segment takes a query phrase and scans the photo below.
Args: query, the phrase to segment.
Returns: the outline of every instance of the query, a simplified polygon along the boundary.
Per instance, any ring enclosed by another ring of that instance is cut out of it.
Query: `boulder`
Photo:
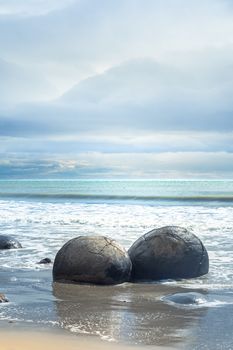
[[[53,269],[53,277],[54,281],[65,282],[82,283],[101,284],[105,285],[122,283],[129,280],[132,266],[128,253],[115,241],[109,238],[102,236],[79,236],[67,242],[58,252],[55,258]]]
[[[181,227],[173,226],[167,226],[150,231],[138,239],[131,247],[128,252],[132,262],[132,270],[131,281],[153,281],[163,279],[191,278],[200,276],[208,273],[209,265],[208,253],[200,239],[186,229]]]
[[[4,303],[9,302],[9,301],[4,294],[0,293],[0,303]]]
[[[0,249],[15,249],[22,248],[22,246],[19,241],[14,238],[10,236],[4,235],[0,235]]]

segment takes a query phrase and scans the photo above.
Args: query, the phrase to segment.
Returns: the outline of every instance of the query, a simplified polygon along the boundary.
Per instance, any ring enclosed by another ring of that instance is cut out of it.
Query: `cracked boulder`
[[[10,236],[4,235],[0,235],[0,249],[15,249],[22,248],[22,246],[19,241],[14,238]]]
[[[131,281],[154,281],[164,279],[168,279],[191,278],[200,276],[208,273],[209,263],[208,254],[203,244],[199,238],[184,228],[175,226],[167,226],[150,231],[138,239],[131,247],[128,252],[132,262],[132,268]]]
[[[58,252],[55,258],[53,269],[53,280],[58,282],[75,283],[86,283],[107,285],[112,284],[117,284],[125,282],[130,279],[132,264],[127,252],[115,241],[109,238],[102,236],[79,236],[67,242]]]

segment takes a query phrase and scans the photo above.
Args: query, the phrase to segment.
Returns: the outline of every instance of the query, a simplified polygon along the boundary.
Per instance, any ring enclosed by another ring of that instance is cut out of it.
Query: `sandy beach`
[[[79,337],[75,335],[61,334],[57,332],[47,332],[17,331],[13,331],[9,329],[1,332],[1,350],[39,350],[43,349],[56,350],[78,350],[76,349],[85,350],[102,350],[106,349],[113,350],[131,350],[135,349],[140,350],[148,350],[153,349],[157,350],[161,349],[168,350],[175,349],[175,347],[170,347],[150,346],[145,347],[139,346],[135,347],[118,344],[111,342],[106,343],[100,340],[95,337],[85,337],[83,336]]]
[[[25,303],[21,312],[28,313],[28,322],[23,322],[19,319],[12,317],[12,321],[4,321],[1,325],[1,350],[35,350],[43,348],[51,350],[64,349],[64,343],[67,350],[78,349],[161,349],[191,349],[195,342],[194,331],[198,329],[201,322],[206,316],[208,311],[206,307],[176,307],[162,300],[163,296],[172,293],[190,291],[177,286],[157,284],[134,284],[128,283],[115,286],[108,286],[74,285],[70,284],[54,283],[52,287],[52,291],[54,298],[53,306],[57,321],[51,322],[44,322],[45,314],[49,315],[51,311],[46,302],[44,312],[42,304],[38,307],[32,296],[41,299],[41,294],[34,291],[32,295],[28,293],[23,297],[31,303]],[[14,302],[2,305],[2,311],[10,307],[15,312]],[[205,297],[205,290],[198,291]]]
[[[197,284],[187,286],[184,280],[176,283],[169,281],[154,283],[128,283],[112,286],[78,285],[74,284],[51,283],[51,269],[37,271],[16,271],[1,273],[1,280],[8,286],[7,295],[10,303],[0,304],[0,313],[2,320],[0,324],[1,332],[1,350],[18,350],[65,349],[69,350],[76,349],[155,349],[183,349],[187,350],[210,349],[230,349],[232,344],[232,313],[233,309],[231,289],[208,290],[204,283],[208,280],[206,275],[202,280],[202,288],[197,288]],[[178,293],[188,294],[194,292],[202,298],[201,304],[185,305],[169,302],[165,297]]]

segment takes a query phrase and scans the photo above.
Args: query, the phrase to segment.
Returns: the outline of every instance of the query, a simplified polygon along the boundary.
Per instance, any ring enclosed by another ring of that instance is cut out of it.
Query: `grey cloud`
[[[25,104],[9,111],[2,111],[0,120],[1,126],[0,131],[1,135],[10,136],[50,135],[96,131],[118,133],[125,130],[140,131],[152,130],[156,132],[161,131],[224,131],[229,132],[233,130],[233,106],[231,94],[233,83],[233,76],[231,82],[221,81],[211,88],[195,81],[191,75],[187,73],[170,66],[159,64],[152,60],[145,59],[143,60],[133,60],[111,69],[103,73],[83,81],[74,87],[61,98],[50,103],[30,104]]]
[[[168,177],[179,178],[184,177],[201,178],[205,177],[210,178],[216,178],[221,177],[230,178],[233,174],[233,153],[219,152],[215,153],[211,152],[201,153],[203,152],[182,152],[174,153],[170,152],[154,154],[150,154],[146,153],[142,154],[134,153],[116,154],[109,154],[93,152],[82,153],[73,158],[57,156],[49,159],[48,157],[44,159],[26,156],[20,159],[15,156],[11,157],[7,162],[0,161],[0,178],[25,178],[29,177],[36,178],[74,178],[87,177],[94,178],[99,177],[124,178],[128,177],[133,178],[155,178]]]
[[[20,158],[16,156],[12,156],[6,161],[0,161],[0,179],[13,179],[42,178],[68,178],[84,177],[88,176],[93,177],[100,176],[101,174],[106,175],[110,174],[111,167],[107,167],[88,164],[83,160],[55,159],[48,158],[46,159],[34,157],[28,154],[23,154],[25,155]]]
[[[213,175],[223,172],[233,172],[233,153],[221,152],[165,152],[163,153],[152,153],[150,154],[146,153],[136,154],[132,153],[118,154],[88,153],[79,156],[85,158],[86,162],[93,165],[106,166],[109,164],[113,169],[122,169],[126,172],[131,173],[135,172],[140,169],[142,172],[156,175],[162,172],[193,172],[197,174],[201,173],[209,173],[213,172]]]
[[[44,15],[56,10],[61,9],[67,6],[73,2],[75,1],[73,0],[19,0],[21,1],[15,0],[11,0],[10,2],[5,0],[0,0],[0,16],[36,16]]]
[[[48,81],[40,75],[36,73],[31,70],[26,70],[16,64],[10,63],[4,60],[0,59],[0,99],[1,105],[14,104],[25,101],[32,101],[45,100],[54,95],[56,89],[50,85]]]
[[[0,148],[2,152],[11,153],[17,151],[19,153],[30,152],[31,156],[37,154],[43,157],[46,154],[67,154],[72,155],[87,152],[122,153],[135,152],[140,153],[144,153],[178,152],[233,152],[233,133],[207,132],[188,132],[184,133],[180,132],[135,132],[127,131],[119,133],[107,133],[94,131],[94,133],[85,133],[50,136],[46,137],[44,135],[31,137],[2,137],[0,141]]]
[[[104,109],[96,111],[92,110],[82,110],[78,109],[74,111],[69,109],[59,108],[46,109],[34,107],[33,109],[24,111],[24,114],[4,117],[0,117],[0,135],[3,136],[33,137],[43,135],[48,139],[50,136],[61,135],[69,133],[92,132],[97,132],[112,133],[116,136],[126,129],[136,133],[140,131],[145,132],[151,130],[155,132],[176,131],[181,131],[185,133],[187,131],[218,131],[227,132],[233,130],[232,111],[221,111],[221,113],[203,113],[193,111],[191,112],[185,109],[180,113],[172,110],[172,106],[167,108],[165,107],[158,109],[158,106],[151,105],[139,108],[135,106],[122,105],[112,109]]]
[[[3,57],[12,59],[25,64],[33,64],[35,69],[49,71],[46,65],[57,62],[64,65],[74,66],[74,73],[77,66],[86,62],[86,74],[89,75],[93,68],[108,67],[128,59],[147,56],[161,59],[168,58],[172,59],[174,52],[181,51],[199,50],[208,47],[221,47],[231,44],[233,27],[232,20],[232,12],[228,10],[225,1],[209,0],[192,2],[182,1],[144,1],[120,0],[116,2],[104,0],[100,3],[92,0],[81,0],[59,12],[51,13],[46,16],[33,18],[4,20],[0,21],[0,36],[1,50]]]
[[[229,57],[229,62],[233,60],[232,43],[233,23],[232,19],[233,13],[227,8],[226,1],[212,0],[198,1],[191,3],[183,0],[162,2],[149,0],[145,1],[120,0],[116,2],[105,0],[101,1],[101,6],[98,2],[91,0],[74,1],[72,4],[67,0],[68,7],[55,13],[51,12],[45,16],[32,18],[18,18],[0,19],[0,41],[2,57],[12,62],[19,63],[27,69],[31,67],[33,71],[46,76],[49,81],[59,84],[59,91],[64,91],[68,85],[86,77],[122,62],[140,57],[151,57],[163,63],[168,62],[171,66],[176,57],[176,63],[181,69],[188,62],[198,61],[198,56],[203,50],[207,52],[200,61],[196,71],[195,67],[189,67],[190,78],[200,85],[212,84],[215,66],[207,77],[206,71],[221,50],[223,56],[213,65],[217,66],[226,65],[225,57]],[[22,5],[15,1],[12,6],[27,6],[37,9],[36,5],[32,6],[30,1],[24,0]],[[55,0],[48,1],[36,0],[37,4],[42,3],[41,7],[55,5]],[[226,78],[227,70],[219,75]],[[65,3],[67,1],[60,0],[56,4]],[[232,75],[230,66],[227,75]],[[8,7],[10,2],[2,1]],[[64,76],[69,75],[69,79]]]
[[[232,94],[233,84],[232,64],[233,60],[233,13],[227,0],[165,1],[120,0],[116,2],[105,0],[100,3],[93,0],[65,1],[53,1],[35,0],[34,4],[29,0],[7,2],[0,0],[0,40],[1,50],[0,73],[0,124],[1,150],[18,154],[9,165],[2,165],[2,172],[10,174],[10,167],[15,175],[22,177],[24,168],[35,176],[36,172],[44,176],[48,173],[58,176],[72,176],[97,173],[120,176],[131,175],[160,176],[152,164],[157,164],[161,171],[170,175],[184,172],[189,176],[189,170],[196,174],[214,172],[219,175],[231,173],[232,152],[233,110]],[[73,154],[78,154],[78,162],[72,169],[61,165],[67,153],[73,162]],[[27,149],[29,161],[21,164],[17,161]],[[130,165],[130,158],[139,159]],[[57,160],[48,157],[57,154]],[[85,158],[88,166],[82,165]],[[65,91],[63,97],[57,97]]]

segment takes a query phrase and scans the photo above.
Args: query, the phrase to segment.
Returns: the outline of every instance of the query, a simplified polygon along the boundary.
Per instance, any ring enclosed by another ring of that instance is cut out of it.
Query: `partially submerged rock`
[[[175,226],[167,226],[150,231],[138,239],[131,247],[128,252],[132,262],[132,281],[151,281],[163,279],[186,278],[197,277],[208,273],[209,265],[208,253],[200,239],[188,231],[187,229]]]
[[[185,305],[189,306],[188,305],[192,306],[204,304],[207,302],[206,298],[201,293],[195,292],[187,292],[185,293],[176,293],[168,295],[164,297],[163,296],[163,300],[169,303],[174,304]]]
[[[0,303],[4,303],[9,302],[9,301],[4,294],[0,293]]]
[[[40,264],[51,264],[52,262],[53,261],[49,258],[45,258],[41,260],[37,263]]]
[[[19,241],[14,238],[10,236],[4,235],[0,235],[0,249],[15,249],[22,248],[22,246]]]
[[[103,284],[105,285],[112,284],[116,284],[125,282],[129,280],[132,266],[130,258],[124,248],[120,246],[117,242],[109,238],[102,236],[92,236],[88,237],[84,236],[80,236],[67,242],[58,252],[55,259],[53,269],[53,277],[54,281],[81,283]]]

